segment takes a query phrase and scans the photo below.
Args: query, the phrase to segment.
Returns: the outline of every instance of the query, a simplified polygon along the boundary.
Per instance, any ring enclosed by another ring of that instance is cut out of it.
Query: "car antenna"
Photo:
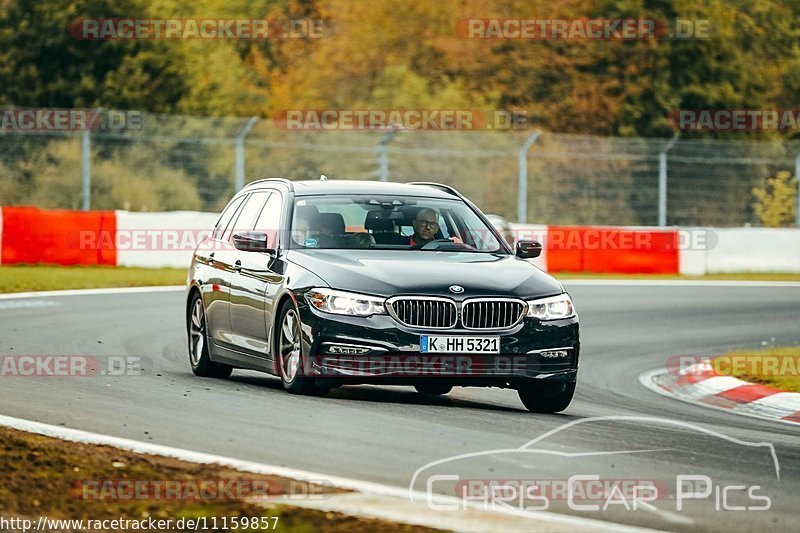
[[[320,174],[320,181],[327,181],[328,179],[328,177],[324,174]]]

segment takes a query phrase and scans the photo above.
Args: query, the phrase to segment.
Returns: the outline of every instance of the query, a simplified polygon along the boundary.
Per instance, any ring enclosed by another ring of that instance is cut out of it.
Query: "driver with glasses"
[[[410,238],[409,244],[414,248],[419,248],[434,240],[439,228],[439,215],[434,209],[428,208],[423,208],[418,211],[412,223],[414,233]]]

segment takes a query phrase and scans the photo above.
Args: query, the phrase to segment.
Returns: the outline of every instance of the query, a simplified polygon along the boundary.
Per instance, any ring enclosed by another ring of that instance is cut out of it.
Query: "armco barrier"
[[[513,225],[512,229],[517,239],[537,240],[543,244],[542,256],[530,261],[544,271],[563,272],[691,274],[750,272],[800,272],[800,229],[738,228],[677,228]],[[187,267],[196,244],[208,233],[218,217],[215,213],[188,212],[134,213],[123,211],[90,211],[44,210],[32,207],[2,207],[0,211],[0,264],[45,263],[68,265],[108,265],[154,267]],[[699,234],[707,239],[695,242],[692,237]]]
[[[45,263],[67,265],[117,265],[116,249],[111,242],[91,249],[81,245],[81,235],[93,235],[98,236],[104,233],[116,234],[116,217],[114,211],[95,211],[45,210],[33,207],[3,207],[3,216],[1,262],[5,264],[34,263]]]
[[[749,272],[800,272],[800,229],[792,228],[724,228],[715,230],[719,241],[716,246],[706,251],[705,263],[707,272],[722,273]]]
[[[218,218],[219,214],[196,212],[170,212],[150,213],[117,211],[117,232],[115,241],[119,266],[155,267],[188,267],[195,247],[204,237],[210,233]]]
[[[665,229],[612,227],[548,226],[547,253],[547,270],[553,272],[633,273],[678,274],[680,265],[679,254],[679,238],[677,229]]]

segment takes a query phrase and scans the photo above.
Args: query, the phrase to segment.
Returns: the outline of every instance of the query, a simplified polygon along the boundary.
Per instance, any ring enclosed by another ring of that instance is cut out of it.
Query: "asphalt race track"
[[[184,293],[172,292],[66,296],[0,301],[0,355],[87,355],[143,358],[141,375],[86,377],[0,377],[0,414],[149,442],[408,488],[416,471],[428,463],[451,456],[502,449],[512,450],[567,423],[578,422],[537,442],[542,453],[499,452],[465,457],[433,467],[438,474],[457,474],[462,480],[511,479],[565,480],[576,474],[596,474],[607,480],[653,480],[668,487],[662,497],[633,511],[618,503],[603,511],[569,509],[565,498],[551,498],[550,511],[661,529],[735,531],[798,530],[797,512],[800,490],[800,427],[735,415],[659,396],[638,383],[639,374],[663,366],[674,355],[712,355],[731,348],[760,349],[763,342],[794,346],[800,342],[800,286],[758,287],[734,286],[632,286],[567,283],[581,317],[583,347],[577,396],[568,410],[560,415],[533,415],[524,410],[513,390],[457,388],[445,398],[418,395],[412,388],[363,386],[339,388],[323,399],[285,394],[275,377],[237,370],[229,381],[193,377],[188,364],[183,317]],[[707,476],[709,495],[677,509],[676,480],[679,475]],[[765,504],[753,495],[769,497],[769,510],[723,510],[724,506],[757,507]],[[766,447],[745,443],[773,443],[779,465],[779,474]],[[440,482],[433,490],[452,494],[453,486]],[[425,490],[425,482],[418,476],[415,488]],[[591,417],[637,417],[597,420]]]

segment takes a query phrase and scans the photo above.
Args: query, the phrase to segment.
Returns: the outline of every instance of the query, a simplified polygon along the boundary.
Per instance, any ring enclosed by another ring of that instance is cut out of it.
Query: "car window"
[[[436,250],[476,252],[505,252],[491,231],[474,211],[463,201],[456,199],[442,199],[421,197],[352,195],[346,196],[321,195],[299,197],[295,203],[292,217],[291,234],[291,246],[295,248],[363,248],[409,250]],[[414,222],[423,211],[427,229],[420,237],[415,235]]]
[[[240,210],[235,222],[230,228],[226,229],[224,236],[224,240],[228,240],[232,237],[233,233],[245,231],[251,231],[255,227],[257,218],[261,212],[270,193],[267,191],[258,191],[251,194],[246,201],[244,205]]]
[[[221,238],[226,228],[242,203],[243,199],[247,196],[243,195],[233,199],[223,211],[216,225],[212,234],[213,238],[217,239]]]
[[[260,213],[254,227],[255,231],[262,231],[266,233],[268,237],[268,243],[273,247],[277,247],[279,230],[283,209],[283,203],[281,195],[275,191],[268,199]]]

